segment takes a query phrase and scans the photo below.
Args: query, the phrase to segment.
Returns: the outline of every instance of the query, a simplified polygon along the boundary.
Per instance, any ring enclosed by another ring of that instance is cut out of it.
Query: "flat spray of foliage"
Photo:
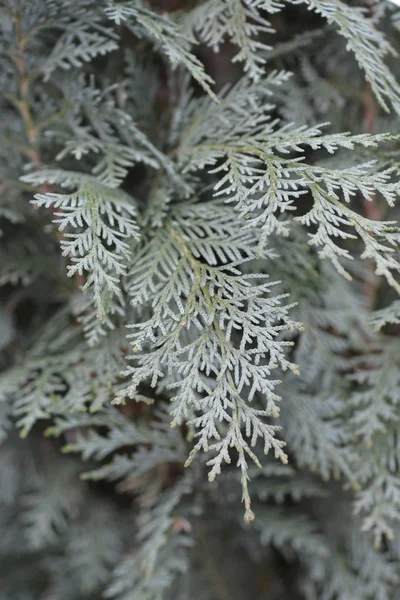
[[[31,599],[198,600],[398,600],[400,586],[400,257],[399,198],[400,11],[386,1],[297,0],[0,0],[0,231],[0,594],[9,600]]]

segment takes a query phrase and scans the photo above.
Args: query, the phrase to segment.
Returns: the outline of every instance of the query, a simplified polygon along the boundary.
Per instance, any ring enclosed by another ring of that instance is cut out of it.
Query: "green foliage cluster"
[[[400,13],[392,2],[324,0],[0,0],[0,599],[87,600],[102,598],[121,600],[398,600],[400,585],[400,303],[399,152],[400,76],[396,48],[400,48]]]

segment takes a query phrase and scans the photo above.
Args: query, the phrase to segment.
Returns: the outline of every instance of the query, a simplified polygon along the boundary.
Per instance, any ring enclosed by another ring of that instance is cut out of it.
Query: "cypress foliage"
[[[0,597],[9,600],[249,600],[398,600],[400,585],[400,341],[399,117],[400,113],[400,13],[396,2],[321,0],[0,0],[0,508]]]

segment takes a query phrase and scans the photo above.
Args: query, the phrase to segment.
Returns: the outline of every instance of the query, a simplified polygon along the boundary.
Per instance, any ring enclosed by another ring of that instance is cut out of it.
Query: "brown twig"
[[[15,29],[18,46],[18,55],[14,58],[19,76],[19,97],[15,104],[19,111],[25,125],[25,129],[29,144],[27,151],[28,155],[35,164],[40,165],[41,159],[37,144],[38,136],[39,132],[34,122],[29,101],[29,91],[30,81],[25,59],[26,53],[26,43],[22,32],[20,15],[17,10],[14,16]]]
[[[28,145],[25,151],[26,156],[31,160],[37,170],[42,168],[43,164],[39,146],[39,142],[40,130],[36,124],[33,116],[29,97],[31,80],[26,61],[27,42],[22,29],[21,16],[19,12],[15,11],[13,19],[15,27],[15,31],[18,51],[14,59],[19,78],[18,89],[18,98],[12,102],[19,112],[24,124]],[[39,191],[44,194],[53,191],[53,187],[46,182],[39,187]],[[78,286],[79,287],[85,284],[85,278],[77,273],[75,279]],[[57,230],[54,235],[60,243],[64,238],[64,234]],[[56,210],[52,204],[51,211],[54,216]]]
[[[377,107],[370,84],[366,83],[362,96],[362,101],[364,109],[363,122],[365,133],[373,133],[377,115]],[[375,268],[372,260],[368,260],[366,264],[367,274],[364,290],[364,295],[366,302],[366,307],[369,312],[373,311],[377,291],[380,283],[379,279],[375,274]],[[364,216],[368,219],[375,221],[381,221],[384,217],[384,208],[378,204],[375,193],[368,199],[363,196],[362,200]]]

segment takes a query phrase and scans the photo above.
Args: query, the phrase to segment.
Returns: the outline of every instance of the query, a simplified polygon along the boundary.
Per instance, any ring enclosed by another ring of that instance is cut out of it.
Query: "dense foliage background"
[[[0,370],[0,599],[237,600],[399,600],[400,545],[399,410],[400,395],[399,196],[400,13],[392,2],[321,0],[133,0],[115,3],[96,0],[0,0]]]

